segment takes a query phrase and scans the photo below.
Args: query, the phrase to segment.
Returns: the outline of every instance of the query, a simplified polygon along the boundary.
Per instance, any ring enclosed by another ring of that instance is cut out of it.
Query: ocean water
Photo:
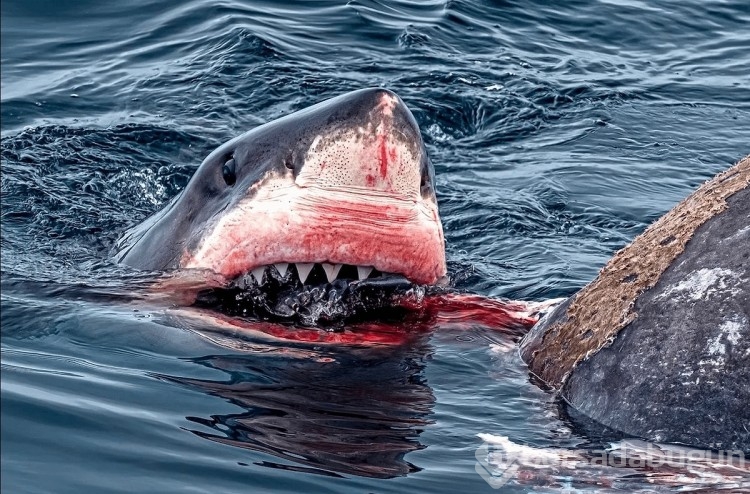
[[[125,230],[164,206],[183,187],[204,156],[221,143],[257,125],[350,90],[379,85],[397,91],[415,115],[434,163],[450,273],[456,289],[486,296],[535,301],[568,296],[589,282],[611,255],[703,181],[750,152],[750,5],[746,1],[578,0],[567,2],[414,1],[282,2],[197,1],[67,2],[11,0],[1,3],[2,40],[2,297],[2,491],[15,493],[144,492],[496,492],[475,472],[478,433],[497,434],[534,447],[574,448],[597,443],[552,396],[533,385],[508,336],[479,325],[463,331],[437,328],[399,347],[316,346],[259,339],[242,340],[244,345],[220,344],[175,321],[167,307],[143,307],[136,294],[149,284],[146,276],[111,261],[111,246]],[[563,492],[566,488],[551,484],[537,491]],[[528,492],[524,485],[507,485],[507,492]]]

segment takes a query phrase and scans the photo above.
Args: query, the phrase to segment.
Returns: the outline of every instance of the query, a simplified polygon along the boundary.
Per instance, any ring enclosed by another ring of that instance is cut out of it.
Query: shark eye
[[[225,181],[228,186],[232,186],[236,181],[236,164],[234,158],[230,158],[223,166],[222,171],[223,177]]]

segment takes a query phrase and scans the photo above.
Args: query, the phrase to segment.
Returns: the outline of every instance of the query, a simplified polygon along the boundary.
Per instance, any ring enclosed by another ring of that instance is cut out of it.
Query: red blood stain
[[[373,187],[375,184],[375,177],[371,174],[367,174],[366,177],[366,182],[368,186]]]
[[[347,328],[340,332],[333,332],[317,328],[294,327],[270,322],[256,321],[228,316],[210,311],[205,312],[201,311],[196,314],[204,317],[222,326],[251,333],[262,333],[281,340],[305,343],[343,345],[403,345],[412,339],[418,331],[376,322],[358,324]]]
[[[245,217],[212,234],[204,244],[209,246],[199,264],[187,255],[181,266],[210,269],[228,278],[233,278],[258,266],[280,262],[327,262],[357,265],[374,265],[379,271],[400,273],[417,283],[427,284],[433,283],[445,274],[444,250],[438,222],[425,221],[415,216],[414,206],[400,201],[386,201],[348,200],[328,198],[323,195],[307,194],[292,210],[280,208]],[[361,179],[378,187],[381,180],[377,171],[369,169]]]
[[[305,229],[289,229],[282,235],[275,231],[267,232],[256,230],[256,250],[248,252],[243,248],[231,249],[216,261],[214,270],[228,278],[244,273],[256,266],[289,260],[280,257],[278,243],[284,243],[283,257],[291,256],[306,262],[329,262],[358,265],[375,265],[382,271],[401,273],[418,283],[431,283],[444,274],[443,253],[430,232],[409,224],[410,219],[400,207],[389,205],[374,207],[359,206],[361,211],[352,211],[353,205],[329,204],[315,209],[318,217],[304,216],[307,221]],[[341,252],[336,249],[335,245],[347,245],[349,250]],[[373,229],[378,229],[378,234],[373,236]]]
[[[450,322],[452,326],[457,325],[462,328],[469,329],[478,325],[489,328],[511,332],[517,331],[522,335],[537,322],[539,316],[530,313],[529,308],[526,303],[519,301],[507,301],[488,298],[477,295],[450,293],[428,296],[418,304],[419,308],[433,314],[436,319],[440,322],[446,323]],[[408,307],[409,299],[404,299],[403,304]]]
[[[378,135],[378,143],[380,158],[380,170],[381,176],[385,179],[387,174],[388,158],[388,150],[385,135]]]
[[[529,330],[538,320],[537,314],[532,314],[525,302],[505,301],[466,294],[446,293],[426,297],[419,301],[412,299],[394,300],[395,305],[408,309],[409,313],[401,323],[368,322],[349,325],[340,332],[332,332],[321,328],[297,327],[268,322],[232,317],[211,311],[203,314],[221,325],[250,332],[265,334],[281,340],[318,344],[349,345],[401,345],[407,343],[422,334],[441,329],[454,331],[471,330],[480,326],[506,335],[512,338],[519,338]]]

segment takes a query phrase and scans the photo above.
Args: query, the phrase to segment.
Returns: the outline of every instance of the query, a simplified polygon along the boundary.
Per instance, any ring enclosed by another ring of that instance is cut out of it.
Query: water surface
[[[435,168],[450,271],[456,288],[488,296],[532,300],[568,296],[592,279],[611,255],[703,181],[750,152],[750,6],[744,1],[653,1],[579,0],[548,5],[542,2],[437,1],[261,2],[215,1],[58,2],[33,0],[2,2],[2,488],[13,493],[65,492],[495,492],[474,472],[477,433],[488,432],[537,447],[574,447],[595,441],[570,420],[555,400],[532,384],[516,352],[501,352],[510,337],[480,327],[464,332],[436,331],[397,348],[315,347],[250,339],[240,351],[219,345],[175,323],[165,311],[141,306],[131,297],[145,277],[109,260],[111,246],[124,230],[158,210],[183,187],[203,157],[222,142],[260,124],[350,90],[379,85],[396,91],[415,113]]]

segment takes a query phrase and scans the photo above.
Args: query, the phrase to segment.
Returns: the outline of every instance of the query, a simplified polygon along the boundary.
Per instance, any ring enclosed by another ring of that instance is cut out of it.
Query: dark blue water
[[[512,2],[451,1],[247,2],[228,1],[124,2],[19,0],[2,2],[2,490],[15,493],[144,492],[494,492],[474,470],[480,432],[509,436],[514,441],[540,447],[572,447],[592,441],[568,419],[554,399],[533,385],[516,353],[499,351],[509,338],[482,327],[464,333],[437,330],[399,348],[318,347],[250,339],[218,344],[175,322],[165,308],[142,307],[136,299],[142,276],[111,262],[107,253],[123,231],[160,208],[183,187],[204,156],[222,142],[261,123],[353,89],[380,85],[396,91],[414,112],[435,165],[450,271],[457,288],[490,296],[537,300],[570,295],[593,278],[610,255],[704,180],[750,152],[750,4],[743,0]]]

